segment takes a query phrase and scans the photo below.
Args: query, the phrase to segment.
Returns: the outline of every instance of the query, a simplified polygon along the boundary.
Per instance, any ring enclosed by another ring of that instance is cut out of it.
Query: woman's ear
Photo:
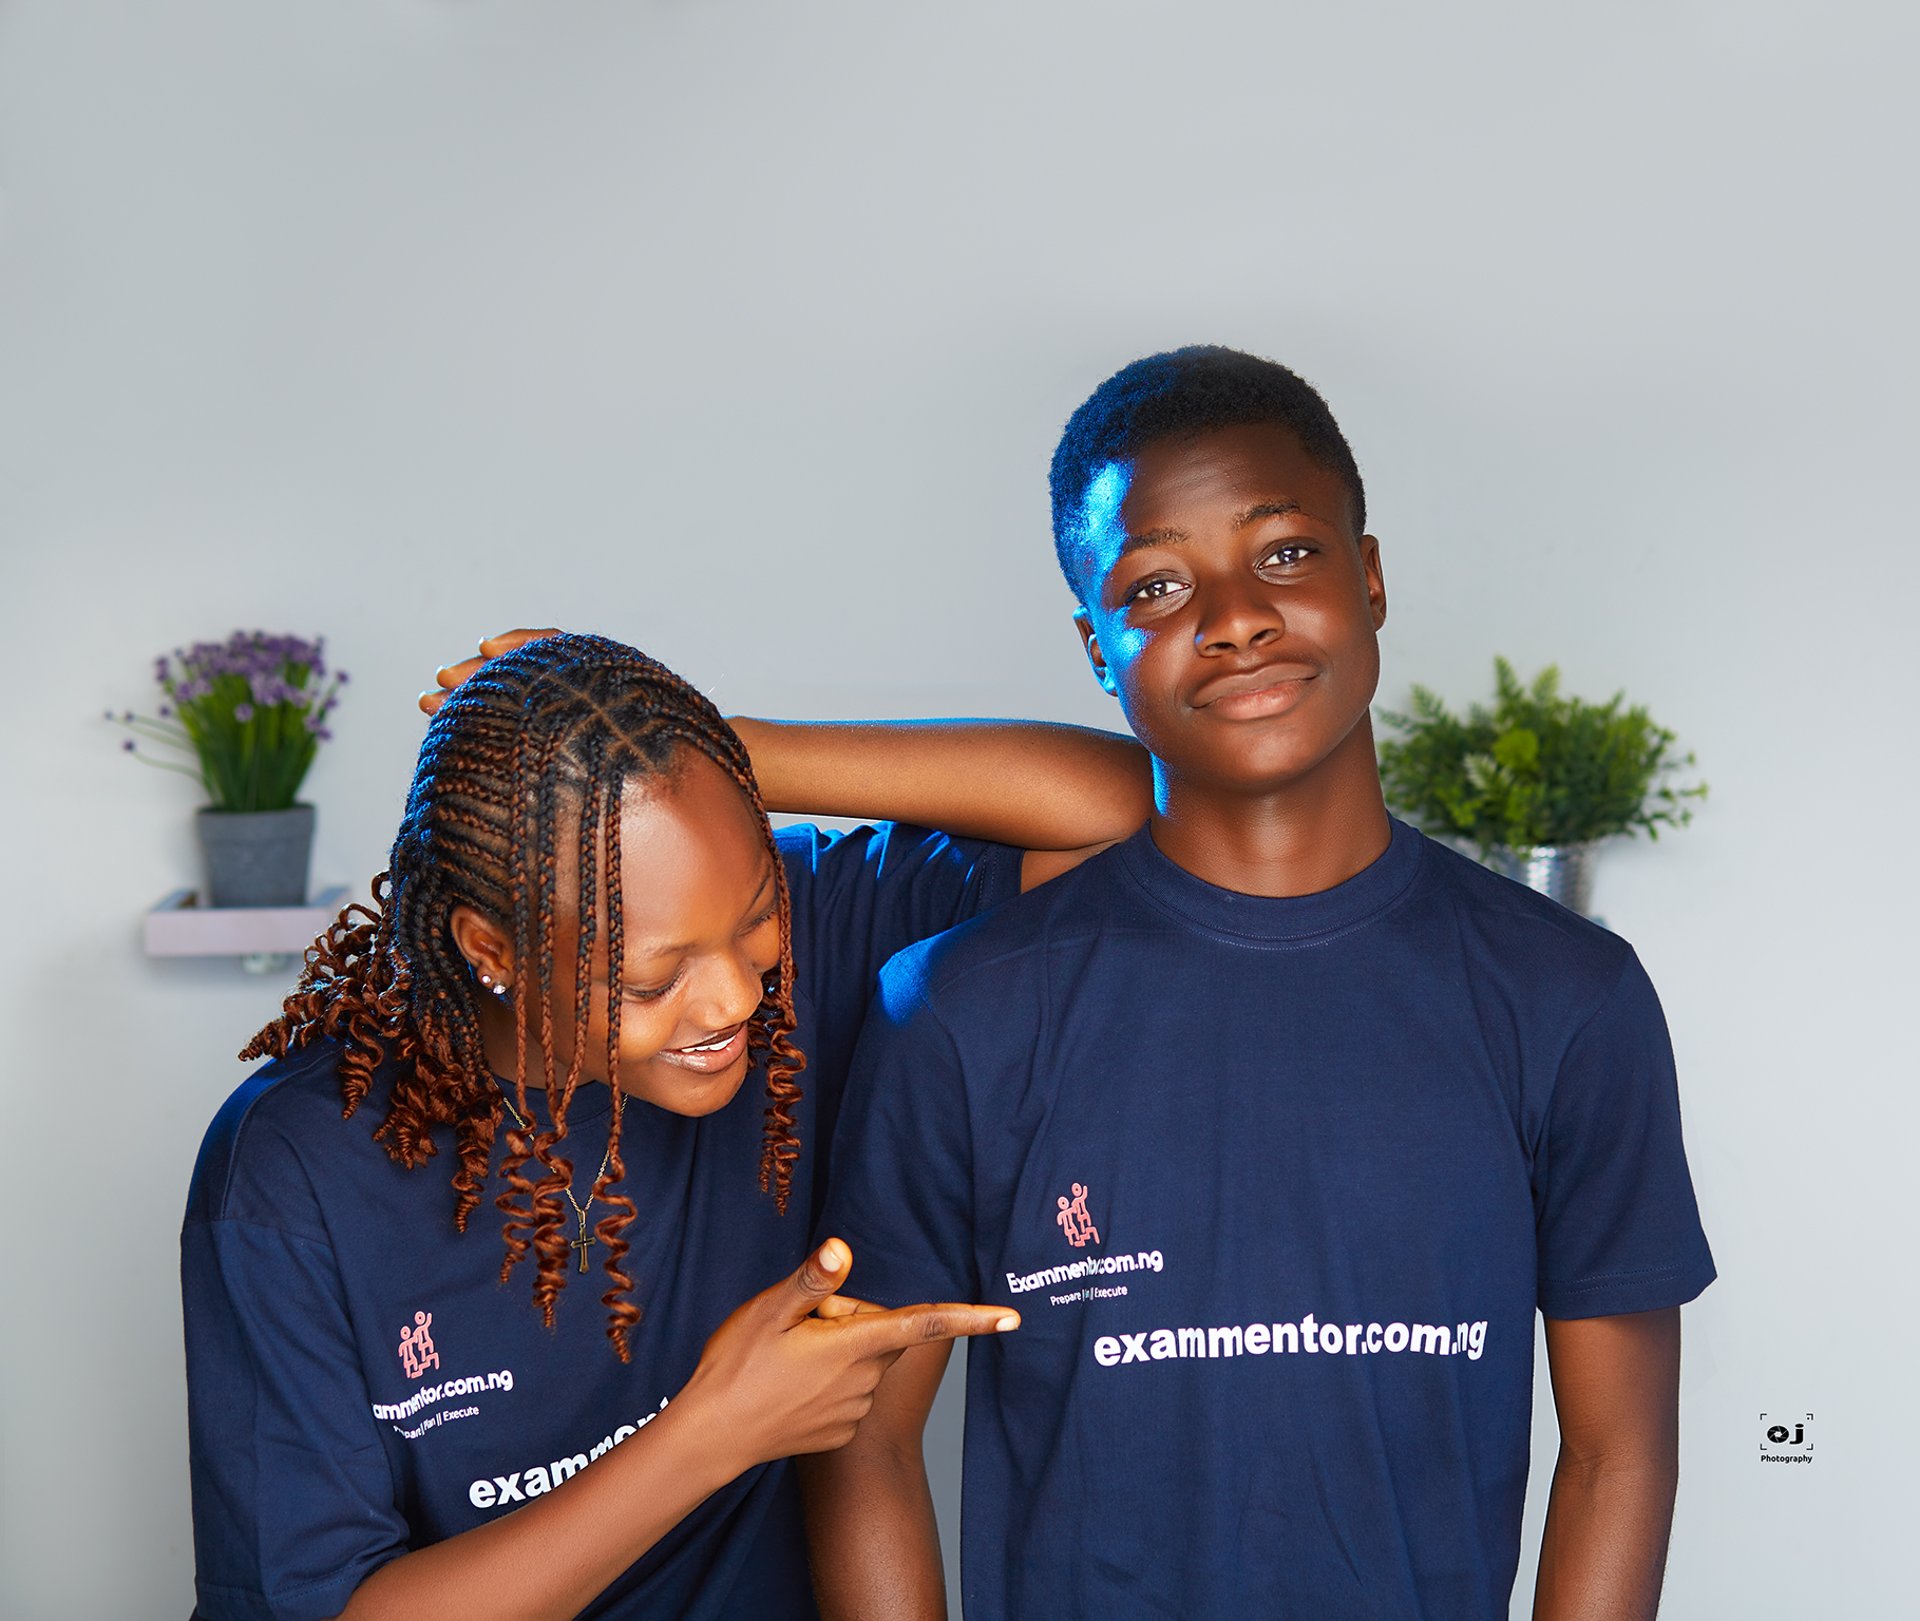
[[[505,997],[514,983],[514,958],[510,937],[496,923],[471,906],[459,905],[452,910],[448,925],[454,944],[486,991]]]

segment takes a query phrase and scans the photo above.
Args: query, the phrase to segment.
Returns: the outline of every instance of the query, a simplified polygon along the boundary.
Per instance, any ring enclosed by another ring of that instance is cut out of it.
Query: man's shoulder
[[[1590,1006],[1606,996],[1635,958],[1630,943],[1600,924],[1444,844],[1428,838],[1426,854],[1431,892],[1439,897],[1456,924],[1461,945],[1478,969]]]
[[[1057,953],[1082,949],[1112,923],[1119,899],[1114,883],[1116,853],[1110,848],[1049,882],[1007,900],[994,909],[903,949],[886,964],[881,977],[882,998],[888,1009],[898,1011],[910,1003],[949,1000],[957,995],[993,994],[1036,984],[1038,962]]]

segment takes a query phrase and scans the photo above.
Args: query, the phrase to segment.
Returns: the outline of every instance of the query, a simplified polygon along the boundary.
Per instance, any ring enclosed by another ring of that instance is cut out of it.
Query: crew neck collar
[[[611,1089],[603,1083],[583,1081],[576,1087],[567,1115],[569,1127],[597,1120],[610,1113],[612,1100]],[[530,1107],[529,1120],[545,1129],[553,1123],[546,1102],[546,1088],[530,1086],[526,1091]],[[513,1110],[519,1107],[511,1079],[495,1076],[495,1083]]]
[[[1258,896],[1222,888],[1197,877],[1166,856],[1153,840],[1149,824],[1115,848],[1123,867],[1134,882],[1159,907],[1199,930],[1246,942],[1285,945],[1310,944],[1363,925],[1396,903],[1412,883],[1422,863],[1424,839],[1413,827],[1392,818],[1389,847],[1361,872],[1328,890],[1297,897]]]

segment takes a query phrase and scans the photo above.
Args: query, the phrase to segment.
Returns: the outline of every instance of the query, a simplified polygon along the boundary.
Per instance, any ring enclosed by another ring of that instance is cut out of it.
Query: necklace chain
[[[609,1132],[609,1140],[587,1201],[584,1207],[574,1195],[571,1182],[562,1189],[578,1217],[578,1237],[569,1243],[579,1251],[579,1272],[588,1271],[586,1249],[597,1240],[586,1232],[588,1213],[597,1199],[597,1189],[610,1159],[612,1143]],[[502,1087],[500,1091],[503,1103],[519,1129],[524,1133],[531,1135],[531,1127]]]

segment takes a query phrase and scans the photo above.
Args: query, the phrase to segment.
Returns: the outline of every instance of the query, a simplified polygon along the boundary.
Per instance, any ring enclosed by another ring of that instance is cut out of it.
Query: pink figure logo
[[[1100,1236],[1092,1221],[1086,1206],[1088,1188],[1076,1181],[1072,1186],[1073,1197],[1070,1201],[1065,1195],[1057,1198],[1059,1213],[1056,1219],[1073,1247],[1083,1247],[1090,1242],[1100,1242]]]
[[[430,1334],[432,1314],[416,1310],[412,1328],[403,1325],[397,1350],[407,1379],[419,1379],[430,1368],[439,1368],[440,1359]]]

